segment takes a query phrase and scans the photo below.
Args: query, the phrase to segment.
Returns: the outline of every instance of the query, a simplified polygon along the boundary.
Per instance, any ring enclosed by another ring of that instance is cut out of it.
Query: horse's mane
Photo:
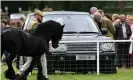
[[[1,28],[1,34],[7,31],[14,30],[16,30],[23,31],[17,28],[7,27],[3,27],[5,28]]]
[[[62,27],[61,24],[55,21],[51,20],[44,22],[39,24],[36,29],[36,33],[42,34],[43,33],[50,32],[54,30],[54,31],[58,30]]]
[[[54,40],[58,40],[56,39],[60,40],[62,37],[64,25],[63,26],[59,23],[55,21],[51,20],[44,22],[38,25],[35,31],[35,34],[39,36],[40,35],[48,39],[51,37],[53,41]]]

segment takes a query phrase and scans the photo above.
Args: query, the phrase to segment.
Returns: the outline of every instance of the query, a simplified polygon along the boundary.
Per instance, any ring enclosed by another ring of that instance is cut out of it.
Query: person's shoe
[[[41,79],[43,78],[39,79],[39,78],[36,80],[50,80],[49,78],[45,78]]]
[[[49,78],[43,77],[38,77],[37,80],[49,80]]]
[[[37,78],[37,80],[49,80],[49,78],[47,78],[42,75],[38,75]]]
[[[14,70],[9,69],[11,70],[7,69],[4,73],[6,78],[9,79],[15,79],[16,77]]]
[[[46,78],[46,80],[51,80],[48,78]]]

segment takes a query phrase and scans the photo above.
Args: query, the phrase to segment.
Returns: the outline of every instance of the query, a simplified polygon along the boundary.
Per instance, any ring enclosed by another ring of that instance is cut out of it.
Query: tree
[[[124,2],[123,1],[119,1],[120,12],[123,12],[124,10]]]

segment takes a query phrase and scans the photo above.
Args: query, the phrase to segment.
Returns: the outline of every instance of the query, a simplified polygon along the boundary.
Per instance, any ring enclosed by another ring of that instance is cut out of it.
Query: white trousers
[[[41,62],[42,68],[42,72],[45,77],[48,78],[47,71],[47,64],[46,55],[44,53],[41,57]],[[27,69],[30,67],[31,62],[33,58],[31,57],[27,57],[27,61],[26,62],[20,69],[20,70],[16,73],[20,75],[24,73],[26,70]]]
[[[132,54],[133,52],[133,42],[131,42],[129,50],[129,54]]]
[[[132,54],[133,52],[133,42],[131,42],[129,50],[129,54]],[[130,40],[133,40],[133,32],[130,38]]]

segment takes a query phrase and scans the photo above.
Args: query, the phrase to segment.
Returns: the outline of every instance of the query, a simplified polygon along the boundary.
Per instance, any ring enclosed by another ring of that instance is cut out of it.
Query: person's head
[[[91,7],[90,10],[90,12],[93,16],[94,13],[98,11],[99,10],[95,7]]]
[[[112,21],[112,15],[110,14],[105,14],[105,17]]]
[[[121,14],[120,17],[120,21],[121,23],[125,23],[126,17],[124,14]]]
[[[22,17],[19,19],[24,22],[24,18]]]
[[[36,19],[37,19],[39,23],[41,23],[44,15],[43,12],[39,11],[41,10],[36,10],[34,15]]]
[[[22,27],[20,21],[17,22],[17,27],[20,28],[18,27]]]
[[[3,19],[1,22],[2,27],[6,27],[8,23],[6,19]]]
[[[35,7],[34,12],[35,12],[40,9],[36,8]]]
[[[50,12],[54,10],[51,8],[44,8],[43,11],[46,12]]]
[[[10,25],[10,27],[15,28],[17,28],[17,23],[16,22],[12,22]]]
[[[101,14],[99,12],[95,12],[94,15],[94,19],[96,22],[100,22],[101,18]]]
[[[112,20],[113,22],[117,20],[118,18],[119,20],[119,15],[117,14],[113,14],[112,16]]]
[[[104,17],[104,11],[100,9],[100,10],[97,11],[102,15],[100,16]]]
[[[129,22],[131,26],[133,23],[133,16],[132,14],[129,18]]]
[[[126,21],[129,25],[129,21],[130,15],[126,15]]]
[[[126,15],[126,18],[130,18],[130,15]]]

